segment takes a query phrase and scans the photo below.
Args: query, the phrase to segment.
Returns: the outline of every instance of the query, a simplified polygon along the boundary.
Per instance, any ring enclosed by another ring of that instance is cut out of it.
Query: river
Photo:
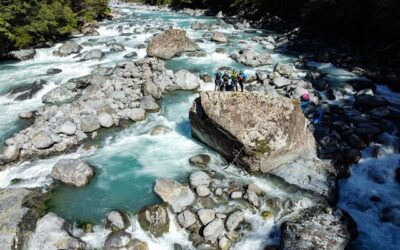
[[[313,203],[306,198],[283,190],[270,181],[246,175],[240,170],[232,166],[223,169],[227,164],[219,154],[192,138],[188,112],[197,94],[192,92],[176,92],[165,96],[161,104],[162,108],[160,113],[151,115],[146,121],[131,125],[125,129],[112,129],[102,132],[93,144],[81,146],[77,152],[44,160],[20,163],[0,172],[0,188],[45,187],[52,183],[50,173],[55,162],[63,158],[82,158],[95,167],[95,175],[90,184],[82,188],[60,186],[54,190],[52,198],[47,204],[50,210],[71,222],[89,222],[97,225],[94,233],[83,238],[94,248],[102,246],[99,240],[106,232],[102,225],[105,215],[112,209],[120,209],[134,213],[142,207],[160,201],[152,191],[156,177],[167,177],[186,182],[188,175],[196,169],[187,162],[191,156],[201,153],[208,153],[212,158],[210,168],[221,174],[240,182],[254,181],[270,193],[282,197],[289,197],[303,202],[305,208]],[[152,33],[134,34],[134,28],[146,26],[171,26],[187,30],[188,36],[194,40],[202,38],[203,32],[190,29],[191,24],[195,21],[211,24],[219,22],[215,17],[194,17],[180,13],[161,11],[153,11],[128,5],[111,5],[121,15],[111,20],[102,22],[99,29],[100,37],[79,37],[70,38],[80,44],[84,44],[83,52],[95,49],[107,50],[105,42],[114,39],[125,46],[126,51],[107,54],[101,61],[91,60],[82,62],[72,56],[66,57],[57,57],[52,54],[61,44],[48,48],[38,49],[34,59],[22,62],[1,62],[0,69],[0,145],[11,135],[28,124],[18,118],[18,112],[36,110],[42,104],[41,99],[45,93],[72,78],[86,75],[99,66],[112,66],[124,60],[123,55],[135,51],[140,59],[146,56],[146,49],[137,47],[151,37]],[[363,158],[360,163],[352,167],[350,178],[340,181],[340,196],[338,206],[350,213],[357,223],[360,235],[353,245],[353,249],[396,249],[400,244],[400,228],[389,223],[382,223],[379,218],[380,209],[389,205],[400,205],[399,183],[394,180],[394,173],[400,158],[397,131],[382,134],[379,155],[375,158],[371,158],[371,150],[375,144],[363,151]],[[260,44],[250,39],[255,36],[269,36],[271,31],[250,29],[231,36],[229,45],[219,45],[206,40],[198,45],[207,53],[205,57],[180,57],[167,61],[167,68],[174,71],[181,69],[185,69],[202,74],[212,74],[219,67],[228,66],[247,70],[249,75],[254,74],[255,70],[238,64],[229,57],[229,53],[242,48],[252,47],[259,51],[266,51]],[[266,244],[279,243],[279,229],[276,223],[262,220],[249,212],[245,216],[251,222],[253,229],[239,244],[235,245],[235,249],[262,249]],[[175,229],[160,239],[151,238],[138,228],[132,228],[136,236],[149,242],[150,249],[173,249],[173,242],[190,247],[186,234]],[[37,79],[47,80],[48,84],[31,99],[24,101],[13,101],[16,95],[13,90],[29,86]],[[337,84],[357,77],[346,70],[337,68],[330,64],[315,63],[315,66],[326,72]],[[379,86],[377,94],[387,98],[395,106],[400,106],[400,95],[392,92],[384,86]],[[274,64],[295,62],[296,58],[293,54],[283,54],[266,50],[271,53]],[[368,173],[377,167],[387,176],[383,183],[375,183]],[[155,137],[148,134],[150,129],[160,125],[168,127],[172,132]],[[50,68],[59,68],[63,71],[59,74],[50,76],[45,73]],[[374,203],[370,198],[374,194],[382,198],[379,204]],[[214,52],[217,47],[224,47],[228,53],[223,54]],[[219,31],[230,34],[235,30],[231,27]],[[213,84],[204,84],[200,87],[204,89],[213,89]],[[118,27],[123,27],[123,36],[118,31]],[[257,69],[272,70],[272,66]],[[244,39],[248,44],[241,44]]]

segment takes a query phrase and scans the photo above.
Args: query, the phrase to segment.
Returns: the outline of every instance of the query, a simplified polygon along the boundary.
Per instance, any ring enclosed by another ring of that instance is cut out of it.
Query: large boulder
[[[70,232],[65,229],[70,227],[65,220],[59,217],[53,213],[49,213],[37,221],[35,232],[29,242],[29,249],[44,249],[48,250],[69,249],[85,249],[86,244],[78,239],[71,236],[71,232]]]
[[[211,35],[211,41],[213,41],[219,43],[227,43],[228,41],[227,37],[222,33],[220,32],[213,32]]]
[[[148,56],[155,57],[163,59],[170,59],[180,53],[185,52],[192,52],[200,50],[199,46],[191,40],[186,36],[186,31],[177,29],[171,29],[163,32],[157,35],[151,39],[149,43],[147,48],[147,52]]]
[[[334,210],[330,208],[318,206],[303,211],[297,218],[285,223],[281,226],[281,249],[289,250],[290,249],[302,250],[311,249],[345,249],[355,235],[355,224],[349,216],[343,213],[340,209]]]
[[[61,57],[68,56],[72,54],[78,54],[82,50],[82,46],[81,46],[75,42],[71,41],[67,41],[67,42],[61,45],[58,50],[53,52],[54,55],[61,56]]]
[[[45,149],[50,147],[55,143],[52,138],[49,132],[44,130],[41,130],[39,131],[33,135],[32,140],[32,144],[38,149]]]
[[[56,163],[52,170],[51,174],[53,178],[61,181],[66,184],[72,185],[78,187],[84,186],[88,183],[90,179],[93,175],[93,169],[86,163],[80,160],[76,159],[62,159]]]
[[[157,179],[154,188],[155,193],[165,202],[169,204],[172,207],[173,211],[177,213],[183,211],[186,207],[191,205],[195,200],[195,195],[188,186],[184,186],[172,179],[168,179],[162,178],[164,179]]]
[[[253,49],[245,49],[238,52],[233,53],[230,57],[236,61],[236,62],[241,63],[248,66],[255,67],[272,64],[272,59],[269,53],[260,54]]]
[[[183,90],[194,90],[200,87],[200,81],[198,77],[192,73],[186,70],[179,70],[179,71],[175,73],[175,81],[179,88]]]
[[[307,158],[316,155],[315,141],[314,137],[307,127],[308,123],[301,110],[297,101],[282,97],[269,96],[247,93],[225,92],[201,92],[199,98],[195,100],[190,113],[190,118],[192,126],[192,134],[199,139],[222,154],[229,161],[235,160],[241,166],[253,171],[269,172],[281,165],[296,159],[300,156]]]
[[[82,131],[86,133],[90,133],[97,130],[101,127],[99,120],[96,115],[91,114],[87,114],[85,115],[81,115],[80,120],[80,127]]]
[[[169,217],[167,211],[167,209],[162,205],[153,205],[144,208],[139,211],[138,216],[138,221],[141,227],[145,230],[149,232],[156,237],[160,237],[161,236],[169,231]]]
[[[20,61],[32,59],[36,54],[36,50],[32,48],[28,49],[26,49],[15,51],[10,52],[9,55],[11,57],[17,60],[22,60]]]

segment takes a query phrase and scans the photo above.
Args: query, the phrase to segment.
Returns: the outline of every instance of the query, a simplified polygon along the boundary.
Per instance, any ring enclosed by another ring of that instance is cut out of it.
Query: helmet
[[[303,100],[308,101],[310,100],[310,95],[308,93],[304,93],[301,97]]]

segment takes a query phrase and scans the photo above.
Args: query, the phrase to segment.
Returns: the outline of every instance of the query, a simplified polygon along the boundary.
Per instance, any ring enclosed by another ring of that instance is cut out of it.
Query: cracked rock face
[[[235,160],[242,166],[254,172],[269,172],[281,165],[296,159],[300,156],[305,157],[315,155],[315,139],[307,127],[308,123],[296,101],[283,97],[265,96],[248,93],[224,92],[201,92],[200,97],[196,99],[190,112],[190,117],[193,135],[211,147],[215,149],[230,161]]]

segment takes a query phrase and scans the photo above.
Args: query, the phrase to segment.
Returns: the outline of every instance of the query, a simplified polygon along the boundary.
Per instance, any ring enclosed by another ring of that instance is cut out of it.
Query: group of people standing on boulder
[[[246,82],[247,76],[242,69],[239,73],[234,69],[233,69],[231,74],[229,75],[227,71],[226,71],[222,74],[221,70],[218,70],[216,74],[215,75],[215,91],[239,91],[238,89],[238,85],[240,85],[241,92],[243,92],[244,86],[245,80]]]

